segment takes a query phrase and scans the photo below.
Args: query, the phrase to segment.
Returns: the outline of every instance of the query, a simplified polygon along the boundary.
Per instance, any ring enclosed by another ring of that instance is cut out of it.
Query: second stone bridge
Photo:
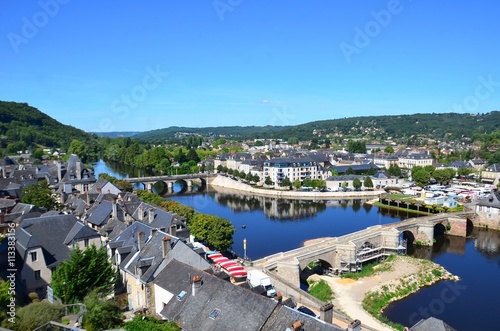
[[[364,263],[388,256],[392,254],[404,254],[406,250],[406,245],[415,243],[425,245],[432,245],[436,234],[446,234],[465,237],[468,230],[472,229],[476,214],[472,213],[445,213],[423,217],[413,218],[400,222],[383,225],[373,226],[341,237],[327,238],[312,244],[289,251],[268,256],[253,262],[254,266],[265,271],[272,277],[276,277],[290,284],[299,288],[301,273],[311,262],[320,263],[323,269],[334,274],[339,274],[350,272],[360,271]]]

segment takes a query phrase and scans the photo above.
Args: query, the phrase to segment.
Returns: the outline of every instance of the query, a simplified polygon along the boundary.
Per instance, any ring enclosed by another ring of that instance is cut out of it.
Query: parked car
[[[303,313],[311,316],[316,317],[316,315],[312,310],[305,306],[300,306],[297,310]]]

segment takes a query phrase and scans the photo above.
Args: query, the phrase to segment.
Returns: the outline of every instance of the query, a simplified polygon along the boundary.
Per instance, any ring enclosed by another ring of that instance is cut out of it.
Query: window
[[[32,252],[30,253],[31,259],[32,263],[33,262],[37,260],[37,252]]]
[[[89,239],[87,238],[85,239],[84,240],[84,246],[86,249],[89,245]]]
[[[215,308],[217,309],[211,310],[213,311],[209,314],[209,318],[213,320],[215,320],[217,318],[221,311],[220,310],[220,309]]]
[[[35,270],[34,273],[35,280],[40,280],[41,278],[41,271],[39,270]]]

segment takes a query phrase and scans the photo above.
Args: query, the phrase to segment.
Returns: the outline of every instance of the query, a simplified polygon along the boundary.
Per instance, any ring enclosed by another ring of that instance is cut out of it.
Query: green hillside
[[[372,139],[377,139],[421,137],[443,140],[453,140],[470,137],[474,134],[481,134],[490,133],[500,129],[500,111],[494,111],[484,114],[432,113],[427,114],[368,116],[317,121],[293,126],[266,126],[262,127],[256,126],[244,126],[197,128],[173,127],[140,133],[133,137],[148,141],[162,141],[180,137],[187,134],[197,134],[207,137],[212,136],[217,137],[222,136],[245,139],[262,138],[279,138],[287,140],[293,137],[302,140],[308,140],[320,137],[354,137]]]
[[[137,134],[133,138],[149,141],[164,141],[170,139],[179,138],[185,135],[194,134],[198,134],[205,137],[213,136],[214,137],[242,137],[250,139],[257,138],[277,132],[287,127],[279,126],[232,126],[210,127],[199,128],[177,127],[172,127],[144,132]]]
[[[79,129],[61,123],[52,118],[26,103],[0,101],[0,139],[1,147],[4,148],[11,144],[16,144],[22,148],[42,146],[50,148],[55,147],[62,148],[67,150],[72,140],[75,139],[88,142],[93,136]]]

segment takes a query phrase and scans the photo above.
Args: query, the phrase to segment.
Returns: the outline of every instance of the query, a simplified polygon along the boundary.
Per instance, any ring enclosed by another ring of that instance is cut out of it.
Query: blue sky
[[[482,113],[498,109],[500,98],[500,19],[500,2],[493,0],[466,1],[462,0],[339,1],[317,0],[305,1],[259,0],[151,1],[100,1],[43,0],[37,1],[1,1],[0,9],[0,100],[26,102],[61,122],[89,131],[144,131],[173,126],[276,125],[294,125],[312,121],[356,116],[443,112]]]

